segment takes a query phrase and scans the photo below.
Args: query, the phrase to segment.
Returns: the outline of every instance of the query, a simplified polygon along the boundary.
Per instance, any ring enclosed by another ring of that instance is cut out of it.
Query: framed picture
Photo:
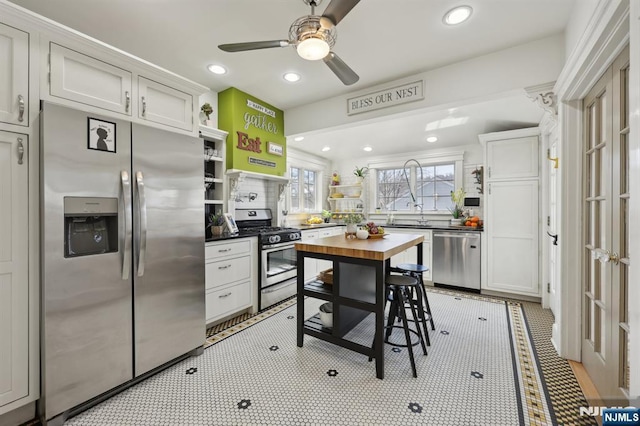
[[[224,213],[225,225],[226,223],[227,228],[231,234],[235,234],[239,232],[239,230],[235,221],[231,213]]]
[[[103,151],[107,152],[116,153],[116,123],[106,121],[89,117],[88,120],[88,149]]]
[[[268,153],[280,156],[284,156],[284,151],[283,146],[269,141],[267,144],[267,149]]]

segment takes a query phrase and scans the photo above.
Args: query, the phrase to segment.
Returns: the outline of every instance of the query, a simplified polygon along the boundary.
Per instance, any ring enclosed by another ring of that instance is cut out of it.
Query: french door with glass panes
[[[583,363],[606,405],[626,402],[628,398],[629,372],[628,277],[630,262],[628,250],[629,190],[628,167],[629,148],[628,99],[629,51],[627,46],[592,89],[585,99],[583,109],[585,128],[583,149],[585,178],[583,187],[584,231],[583,236],[584,248],[582,262],[584,282],[582,306],[583,319],[582,358]]]

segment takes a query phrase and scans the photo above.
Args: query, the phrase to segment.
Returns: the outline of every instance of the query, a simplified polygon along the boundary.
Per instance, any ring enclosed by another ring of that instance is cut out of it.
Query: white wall
[[[290,135],[343,125],[406,111],[444,106],[455,106],[468,103],[473,100],[485,100],[514,90],[549,82],[555,81],[564,63],[564,35],[556,35],[471,59],[380,85],[291,109],[285,111],[285,134]],[[383,88],[408,83],[417,79],[424,79],[425,99],[407,104],[352,116],[346,116],[346,99]]]
[[[600,0],[576,0],[576,3],[573,9],[568,23],[565,29],[565,58],[569,58],[573,53],[580,39],[583,35],[598,4],[603,2]]]

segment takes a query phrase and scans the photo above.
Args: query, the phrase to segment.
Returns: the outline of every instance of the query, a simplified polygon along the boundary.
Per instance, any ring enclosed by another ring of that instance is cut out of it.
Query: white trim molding
[[[557,104],[557,98],[553,88],[556,82],[549,82],[541,85],[531,86],[525,88],[528,97],[538,104],[538,106],[542,108],[552,116],[550,117],[556,118],[558,113]]]

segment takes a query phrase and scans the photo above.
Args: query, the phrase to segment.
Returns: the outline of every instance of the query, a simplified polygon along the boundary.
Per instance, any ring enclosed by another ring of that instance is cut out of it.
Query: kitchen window
[[[319,211],[319,192],[320,172],[313,170],[306,169],[298,167],[290,167],[290,211],[294,213],[297,212],[314,212]]]
[[[405,163],[388,162],[369,165],[370,169],[375,169],[376,183],[376,195],[375,206],[385,211],[391,211],[411,213],[418,213],[422,211],[432,213],[449,213],[449,208],[453,206],[450,196],[451,192],[458,188],[462,187],[463,154],[435,156],[431,158],[416,159],[417,163],[413,161],[408,164]],[[402,167],[406,164],[406,169]]]

